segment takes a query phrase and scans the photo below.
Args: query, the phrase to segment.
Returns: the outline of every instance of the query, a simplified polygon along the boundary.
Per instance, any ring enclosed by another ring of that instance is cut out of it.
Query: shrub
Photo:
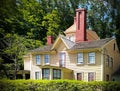
[[[120,83],[118,82],[85,82],[73,80],[0,80],[0,91],[120,91]]]

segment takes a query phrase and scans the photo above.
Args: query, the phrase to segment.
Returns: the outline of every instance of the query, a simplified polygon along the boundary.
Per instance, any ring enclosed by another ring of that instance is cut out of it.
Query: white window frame
[[[35,78],[36,80],[40,79],[40,71],[36,71],[35,74]]]
[[[36,65],[40,65],[41,63],[41,55],[37,54],[35,57],[36,63]]]
[[[83,52],[82,54],[81,52],[77,54],[77,64],[83,64]]]
[[[50,58],[49,54],[45,54],[44,57],[44,62],[46,65],[50,63]]]
[[[95,64],[95,52],[89,52],[88,55],[88,64]],[[91,60],[91,58],[92,58],[92,59]]]

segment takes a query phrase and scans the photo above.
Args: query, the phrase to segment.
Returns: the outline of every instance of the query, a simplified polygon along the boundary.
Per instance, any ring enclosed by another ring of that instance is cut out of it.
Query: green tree
[[[23,60],[22,59],[23,53],[24,55],[27,50],[26,46],[25,45],[25,38],[19,36],[15,34],[7,34],[4,38],[4,43],[5,41],[6,48],[4,48],[2,53],[7,59],[12,61],[10,65],[7,64],[8,67],[9,65],[10,69],[8,70],[14,70],[14,79],[16,79],[16,75],[18,71],[19,71],[21,66],[23,66]],[[7,61],[6,63],[8,63]]]

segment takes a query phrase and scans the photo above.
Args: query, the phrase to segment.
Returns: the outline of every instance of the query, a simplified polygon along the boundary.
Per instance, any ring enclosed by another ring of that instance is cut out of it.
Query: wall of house
[[[24,59],[24,70],[28,70],[29,72],[30,68],[30,59],[29,55],[27,56],[25,56]]]
[[[82,73],[83,75],[83,79],[84,81],[88,81],[88,72],[94,72],[95,74],[95,80],[99,81],[103,80],[102,79],[101,75],[102,77],[102,71],[101,66],[102,68],[101,64],[102,66],[101,61],[101,52],[99,51],[93,50],[95,51],[86,51],[84,52],[82,51],[84,50],[80,51],[77,51],[73,53],[67,53],[66,58],[66,67],[74,71],[74,79],[77,79],[77,73]],[[96,55],[95,60],[95,64],[88,64],[88,52],[95,52],[95,57]],[[82,64],[77,64],[77,54],[78,52],[83,52],[83,57],[84,55],[84,63]]]
[[[105,68],[104,73],[104,80],[106,80],[106,75],[109,75],[110,79],[109,77],[109,80],[112,80],[112,75],[118,68],[119,70],[120,64],[120,54],[118,49],[117,44],[115,40],[110,41],[109,43],[105,45],[103,49],[104,49],[104,70]],[[107,60],[107,55],[109,55],[109,57],[113,58],[113,67],[108,67],[106,62]]]

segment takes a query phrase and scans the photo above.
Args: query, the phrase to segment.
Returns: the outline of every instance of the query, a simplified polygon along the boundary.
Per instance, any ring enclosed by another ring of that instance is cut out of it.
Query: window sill
[[[95,65],[95,63],[86,63],[89,65]]]
[[[76,65],[78,66],[83,65],[85,64],[83,63],[77,63]]]
[[[36,64],[36,66],[40,66],[42,64]]]
[[[50,63],[46,63],[43,65],[50,65]]]

